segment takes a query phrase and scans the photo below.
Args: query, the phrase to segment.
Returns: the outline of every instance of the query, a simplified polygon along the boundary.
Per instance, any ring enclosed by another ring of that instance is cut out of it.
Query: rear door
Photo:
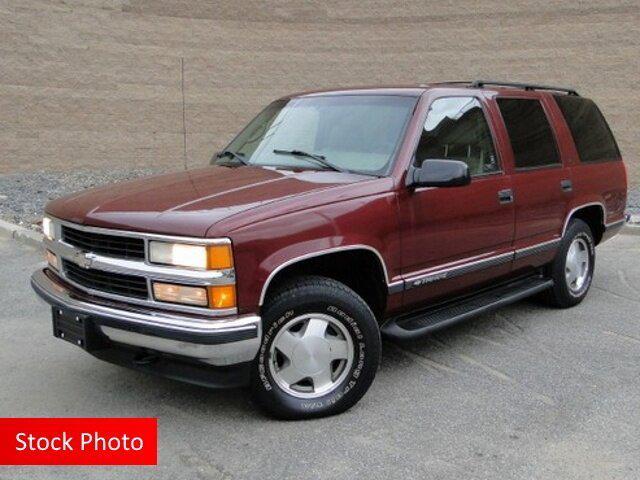
[[[515,229],[514,248],[516,252],[514,269],[539,266],[551,260],[558,245],[567,211],[572,197],[572,186],[569,169],[564,167],[550,113],[551,109],[547,103],[549,99],[545,94],[532,93],[521,96],[497,97],[496,102],[502,118],[510,147],[508,154],[513,170],[513,186],[515,201]]]
[[[425,159],[454,159],[468,163],[472,179],[469,186],[444,188],[418,188],[413,191],[405,191],[399,198],[399,209],[402,226],[402,265],[406,287],[404,302],[406,306],[415,306],[442,296],[463,291],[509,273],[511,268],[514,221],[514,208],[510,197],[511,179],[504,172],[483,96],[432,94],[430,104],[415,153],[414,164],[420,166]]]

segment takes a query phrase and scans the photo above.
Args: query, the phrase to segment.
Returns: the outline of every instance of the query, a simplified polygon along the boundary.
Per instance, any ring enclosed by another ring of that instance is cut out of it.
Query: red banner
[[[0,465],[157,465],[157,418],[0,418]]]

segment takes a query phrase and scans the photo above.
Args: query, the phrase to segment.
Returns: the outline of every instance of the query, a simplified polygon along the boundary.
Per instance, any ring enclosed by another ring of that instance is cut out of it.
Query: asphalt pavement
[[[69,344],[51,337],[50,310],[35,297],[28,284],[29,275],[42,260],[39,250],[0,236],[0,326],[0,417],[43,416],[157,417],[159,421],[159,467],[0,467],[0,479],[272,479],[508,479],[627,479],[640,477],[640,235],[621,235],[597,248],[596,278],[588,299],[571,310],[553,310],[527,300],[402,347],[385,342],[381,369],[369,393],[350,412],[330,418],[303,422],[283,422],[266,418],[253,406],[244,390],[213,391],[123,369],[100,361]]]

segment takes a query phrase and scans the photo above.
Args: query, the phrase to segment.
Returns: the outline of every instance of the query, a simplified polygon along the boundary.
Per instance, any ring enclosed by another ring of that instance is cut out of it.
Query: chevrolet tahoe
[[[84,191],[48,203],[43,223],[46,266],[32,274],[32,287],[52,308],[54,335],[77,345],[98,358],[127,367],[211,387],[249,386],[255,399],[268,413],[281,418],[309,418],[341,413],[360,400],[372,383],[380,362],[383,336],[394,341],[414,340],[446,326],[536,294],[554,307],[569,308],[585,299],[593,278],[597,246],[623,227],[627,185],[625,166],[610,128],[594,102],[567,88],[475,80],[402,87],[357,88],[308,92],[280,98],[265,108],[204,168],[165,174]]]

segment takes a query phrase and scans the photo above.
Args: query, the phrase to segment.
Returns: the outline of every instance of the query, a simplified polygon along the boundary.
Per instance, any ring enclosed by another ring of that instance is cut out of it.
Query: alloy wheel
[[[291,395],[302,398],[317,398],[329,393],[339,386],[346,377],[353,363],[354,357],[353,339],[347,328],[335,318],[327,314],[312,313],[299,316],[286,323],[276,335],[270,348],[269,370],[279,387]]]
[[[565,264],[565,277],[567,286],[573,295],[579,295],[584,288],[588,286],[588,282],[590,263],[589,247],[586,241],[582,238],[574,238],[567,252]]]

